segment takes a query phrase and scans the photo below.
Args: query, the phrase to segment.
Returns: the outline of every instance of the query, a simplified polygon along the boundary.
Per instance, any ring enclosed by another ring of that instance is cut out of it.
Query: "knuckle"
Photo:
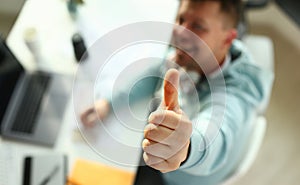
[[[174,115],[173,112],[174,111],[166,110],[164,114],[165,117],[172,117]]]
[[[148,121],[154,123],[158,124],[162,122],[164,119],[164,112],[166,111],[158,110],[152,113],[151,114],[149,117]]]
[[[174,150],[172,150],[167,152],[163,155],[166,157],[163,157],[167,160],[172,158],[176,153],[176,151]]]
[[[150,123],[151,124],[146,125],[146,126],[144,130],[144,137],[147,138],[153,137],[153,134],[154,136],[157,129],[156,126]]]
[[[177,118],[177,114],[173,111],[168,110],[166,111],[165,112],[165,117],[170,118],[175,118],[173,117]]]
[[[181,165],[177,162],[171,162],[173,163],[169,163],[169,170],[172,171],[177,170],[180,166]]]
[[[172,150],[172,155],[173,153],[172,157],[173,157],[180,152],[181,149],[184,148],[184,147],[189,140],[189,138],[186,139],[185,137],[179,137],[175,139],[173,144],[171,145],[173,146],[170,146]]]
[[[175,91],[176,90],[171,82],[167,81],[165,81],[164,90],[166,94],[173,94]]]
[[[151,163],[151,160],[149,154],[148,156],[146,152],[144,152],[143,155],[144,162],[148,165],[152,164]]]
[[[157,153],[160,157],[166,160],[170,158],[174,155],[172,150],[169,149],[165,147],[158,146],[157,149],[157,151],[160,153]]]
[[[192,131],[193,128],[192,123],[190,120],[184,120],[180,122],[180,126],[182,131],[188,135],[191,135]]]
[[[178,148],[178,145],[179,147],[182,143],[186,143],[187,138],[185,133],[182,131],[178,131],[174,132],[174,133],[172,137],[173,140],[172,145],[173,147]]]
[[[177,137],[177,142],[179,145],[180,148],[183,144],[184,143],[186,143],[186,139],[187,140],[185,136],[181,135],[183,136]]]
[[[148,140],[146,139],[144,139],[142,143],[142,147],[144,151],[149,145],[150,145]]]
[[[152,147],[146,146],[143,148],[144,152],[151,154],[153,154],[154,153]]]

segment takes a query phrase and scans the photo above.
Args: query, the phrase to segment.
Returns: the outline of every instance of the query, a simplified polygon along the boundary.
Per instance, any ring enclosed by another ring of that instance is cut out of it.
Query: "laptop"
[[[35,71],[37,72],[30,72],[26,71],[2,39],[0,43],[0,114],[1,134],[3,138],[8,138],[51,146],[53,146],[57,137],[62,123],[66,105],[70,97],[72,84],[71,82],[71,78],[58,74]]]

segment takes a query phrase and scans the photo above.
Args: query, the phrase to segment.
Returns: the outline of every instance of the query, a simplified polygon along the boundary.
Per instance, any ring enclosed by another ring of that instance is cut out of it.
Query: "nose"
[[[186,24],[182,24],[180,25],[176,25],[174,31],[177,36],[187,36],[187,35],[189,31],[188,29],[189,29],[188,25]]]
[[[186,24],[181,24],[183,25],[178,26],[180,25],[175,26],[173,35],[174,35],[175,42],[178,44],[186,44],[190,42],[191,42],[192,36],[192,32],[188,29],[188,25]]]

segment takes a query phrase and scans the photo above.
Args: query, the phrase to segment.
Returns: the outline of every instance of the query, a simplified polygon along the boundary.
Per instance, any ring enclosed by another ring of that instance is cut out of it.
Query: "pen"
[[[48,176],[46,176],[42,182],[41,181],[40,185],[46,185],[57,173],[59,169],[59,165],[56,165]]]

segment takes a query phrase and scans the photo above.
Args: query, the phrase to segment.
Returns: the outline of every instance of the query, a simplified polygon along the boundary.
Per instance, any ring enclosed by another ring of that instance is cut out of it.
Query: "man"
[[[251,126],[251,121],[262,101],[267,98],[270,92],[273,78],[271,71],[265,71],[255,66],[242,44],[235,40],[237,33],[236,27],[239,19],[241,7],[241,1],[237,0],[182,0],[178,14],[177,23],[181,28],[174,30],[174,43],[181,48],[175,50],[174,62],[188,71],[197,72],[201,77],[201,81],[195,82],[201,106],[195,117],[188,117],[178,102],[179,73],[174,68],[166,72],[163,86],[164,94],[159,108],[150,115],[144,133],[145,138],[142,145],[144,151],[143,157],[147,165],[161,172],[166,184],[217,184],[229,175],[238,164],[242,156],[243,152]],[[93,126],[96,111],[102,120],[109,111],[109,103],[105,100],[101,100],[96,103],[95,108],[91,108],[82,114],[82,122],[86,125]],[[205,42],[215,57],[216,64],[205,65],[198,59],[203,59],[203,51],[197,40],[192,37],[188,30],[194,33]],[[220,79],[224,79],[225,89],[217,86]],[[215,115],[213,110],[221,110],[221,115]],[[213,99],[211,94],[225,98]],[[212,83],[215,87],[211,88]]]

